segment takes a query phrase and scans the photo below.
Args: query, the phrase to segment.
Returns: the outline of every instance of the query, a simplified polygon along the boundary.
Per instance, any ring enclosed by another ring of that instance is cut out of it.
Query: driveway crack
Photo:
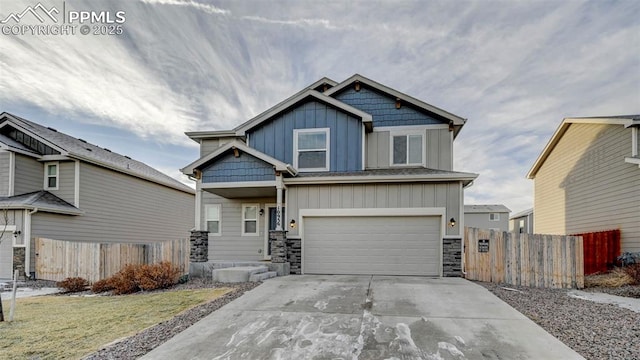
[[[361,325],[359,335],[353,349],[352,354],[352,360],[358,360],[361,353],[364,347],[365,339],[365,333],[370,331],[371,328],[372,316],[370,312],[373,302],[373,296],[371,287],[373,279],[373,275],[371,275],[368,286],[366,294],[365,300],[362,306],[363,312],[361,319]]]

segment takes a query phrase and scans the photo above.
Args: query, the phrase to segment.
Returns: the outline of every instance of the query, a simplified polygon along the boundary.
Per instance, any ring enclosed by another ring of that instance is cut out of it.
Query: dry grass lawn
[[[5,359],[76,359],[98,350],[104,345],[124,337],[130,336],[148,327],[169,319],[183,311],[202,303],[220,297],[231,289],[198,289],[118,296],[74,297],[66,296],[46,296],[18,299],[14,321],[0,323],[0,358]],[[5,318],[9,310],[10,301],[4,301]]]

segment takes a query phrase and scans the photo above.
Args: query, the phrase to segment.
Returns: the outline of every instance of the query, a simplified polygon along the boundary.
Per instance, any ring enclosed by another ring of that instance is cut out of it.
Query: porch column
[[[195,225],[195,230],[203,230],[201,218],[202,218],[202,192],[200,184],[200,180],[196,183],[195,200],[195,220],[194,227]]]
[[[283,186],[282,176],[280,172],[276,172],[276,226],[275,231],[283,231],[283,221],[284,221],[282,212],[283,192],[284,184]]]

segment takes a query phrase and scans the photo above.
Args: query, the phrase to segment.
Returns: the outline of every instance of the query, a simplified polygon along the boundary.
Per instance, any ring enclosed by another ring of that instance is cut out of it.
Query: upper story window
[[[205,218],[207,229],[210,235],[221,235],[221,229],[220,222],[221,204],[209,204],[205,206]]]
[[[424,137],[423,132],[419,131],[414,132],[396,133],[391,133],[391,165],[424,165]]]
[[[490,213],[489,216],[489,220],[492,221],[499,221],[500,219],[500,214],[498,213]]]
[[[293,151],[294,149],[294,167],[302,172],[323,171],[329,171],[330,167],[330,156],[329,152],[330,146],[330,128],[320,128],[318,129],[295,129],[293,134],[294,138]]]
[[[45,170],[44,179],[44,190],[58,190],[59,176],[59,162],[49,162],[44,164],[44,172]]]

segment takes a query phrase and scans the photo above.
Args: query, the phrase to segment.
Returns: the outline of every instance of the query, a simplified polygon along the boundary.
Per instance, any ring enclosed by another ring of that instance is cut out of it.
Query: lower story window
[[[208,234],[219,235],[221,234],[220,218],[221,205],[219,204],[210,204],[205,206],[205,218]]]
[[[243,204],[242,209],[242,235],[258,235],[258,204]]]

